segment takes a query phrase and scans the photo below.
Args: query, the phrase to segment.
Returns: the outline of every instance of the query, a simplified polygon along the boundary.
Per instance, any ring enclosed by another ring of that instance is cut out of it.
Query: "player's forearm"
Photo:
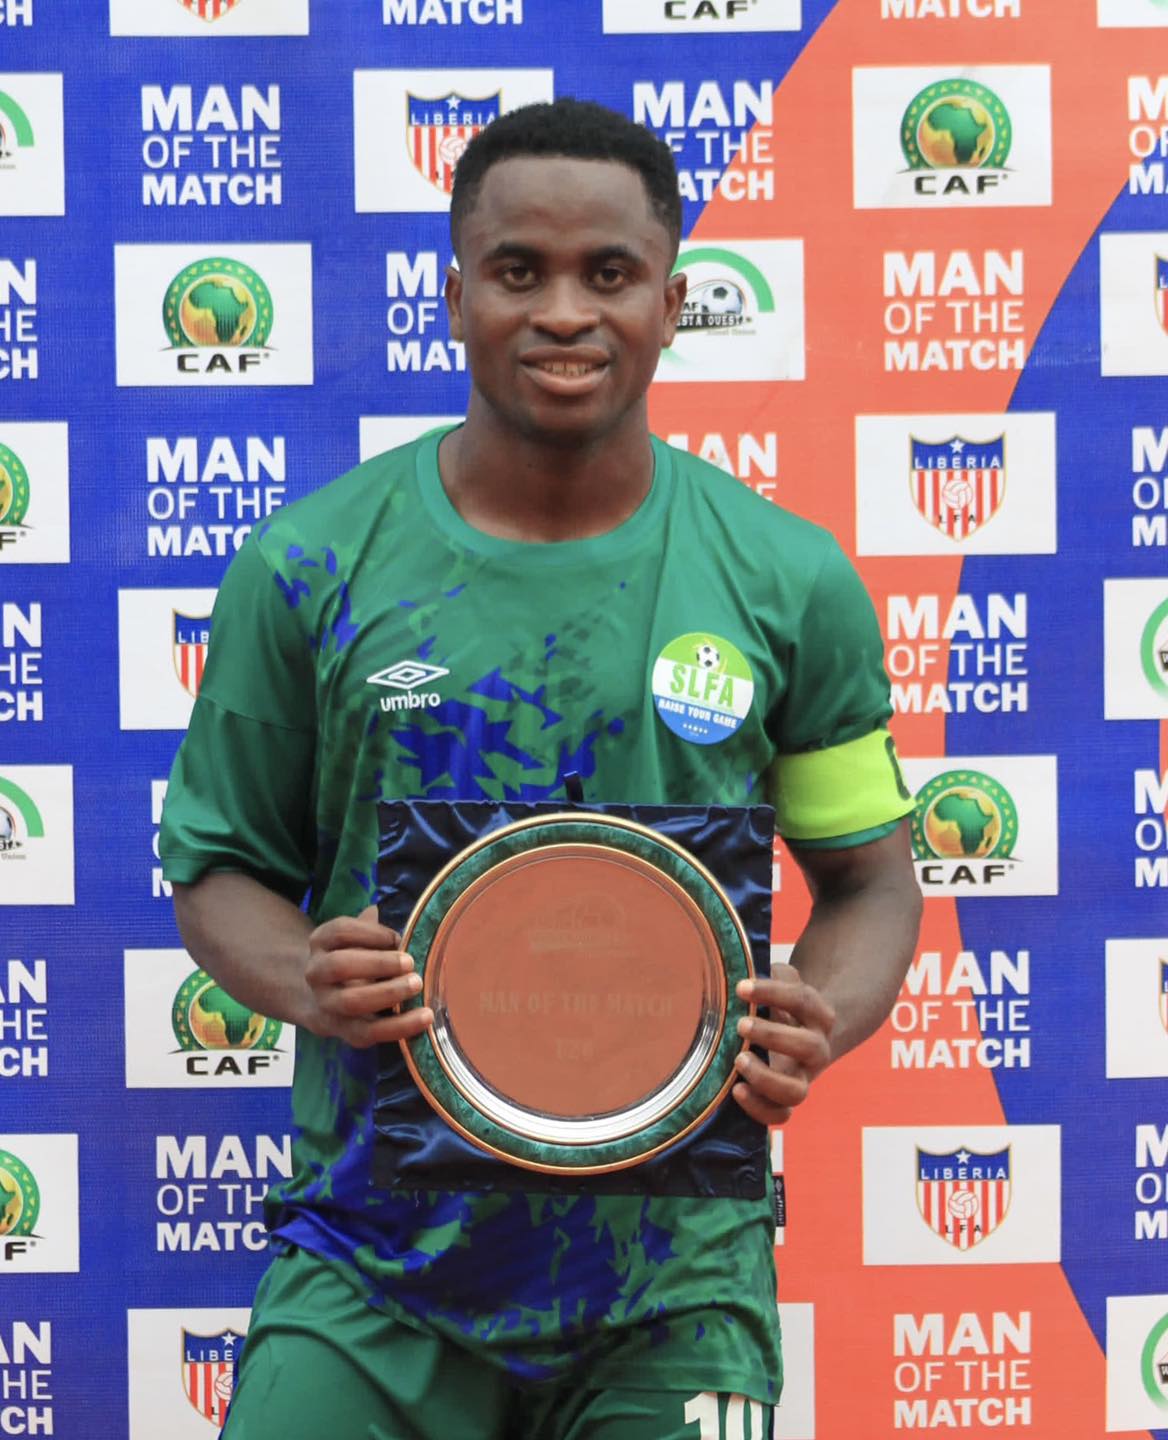
[[[239,1002],[267,1016],[298,1025],[303,1024],[309,1009],[309,994],[305,976],[312,922],[294,905],[249,876],[238,872],[216,872],[205,875],[193,885],[173,885],[175,913],[181,936],[192,958]]]
[[[910,871],[877,879],[852,892],[818,896],[807,926],[796,947],[791,961],[804,980],[819,990],[837,1014],[830,1040],[833,1060],[853,1048],[878,1029],[892,1008],[915,950],[922,905],[920,892]]]

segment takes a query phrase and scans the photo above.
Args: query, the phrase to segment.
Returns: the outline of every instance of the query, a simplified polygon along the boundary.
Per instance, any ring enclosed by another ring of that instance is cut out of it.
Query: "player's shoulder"
[[[270,559],[286,555],[291,550],[334,550],[366,544],[404,511],[408,510],[410,497],[416,490],[416,474],[419,450],[434,437],[434,432],[370,457],[307,494],[276,511],[255,529],[257,547]]]
[[[668,453],[673,469],[677,499],[703,516],[703,523],[715,528],[732,532],[739,545],[759,546],[814,571],[829,557],[841,552],[833,532],[763,496],[725,470],[693,454],[659,441]]]

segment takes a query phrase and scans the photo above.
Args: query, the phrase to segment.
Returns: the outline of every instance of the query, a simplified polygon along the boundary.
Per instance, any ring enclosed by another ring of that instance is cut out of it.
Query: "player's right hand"
[[[309,1012],[306,1023],[312,1033],[341,1040],[359,1049],[418,1036],[434,1022],[433,1012],[424,1006],[398,1014],[398,1008],[421,991],[421,980],[414,972],[412,957],[402,951],[399,933],[379,923],[376,908],[371,905],[357,917],[338,917],[318,926],[308,937],[309,953],[304,976],[309,992]]]

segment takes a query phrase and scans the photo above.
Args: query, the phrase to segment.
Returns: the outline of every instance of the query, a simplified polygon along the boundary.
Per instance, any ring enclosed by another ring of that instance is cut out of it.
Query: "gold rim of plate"
[[[545,1173],[600,1173],[640,1163],[684,1138],[720,1103],[736,1079],[734,1059],[748,1044],[728,1028],[729,1011],[752,1016],[755,1008],[736,999],[727,975],[732,963],[742,979],[754,975],[749,939],[726,892],[707,867],[665,835],[637,822],[592,812],[557,812],[512,822],[471,843],[443,867],[418,898],[405,930],[401,947],[413,954],[424,988],[411,1007],[430,1006],[436,1021],[425,1033],[402,1046],[410,1072],[429,1103],[465,1138],[502,1161]],[[442,958],[448,941],[468,912],[496,885],[537,864],[582,860],[616,863],[653,886],[683,913],[701,951],[698,1021],[677,1065],[638,1100],[606,1111],[566,1115],[515,1101],[491,1086],[456,1039],[456,1024],[445,1007]],[[672,874],[630,848],[596,839],[548,840],[513,853],[510,841],[528,830],[556,830],[570,825],[617,837],[648,839],[694,879],[694,886],[715,909],[723,934],[733,936],[730,957],[707,910]],[[470,877],[437,922],[421,956],[412,944],[437,893],[465,866]],[[482,871],[473,863],[486,851],[501,846],[509,852]]]

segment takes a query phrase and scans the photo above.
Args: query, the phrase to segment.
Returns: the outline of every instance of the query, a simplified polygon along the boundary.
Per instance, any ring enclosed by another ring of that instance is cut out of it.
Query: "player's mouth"
[[[609,358],[603,351],[573,351],[566,354],[546,351],[533,351],[523,354],[520,359],[523,370],[540,388],[551,393],[566,396],[586,395],[596,388],[605,376],[610,364]]]
[[[598,365],[584,362],[544,362],[537,366],[543,373],[553,375],[578,376],[590,373],[594,370],[602,368]]]

